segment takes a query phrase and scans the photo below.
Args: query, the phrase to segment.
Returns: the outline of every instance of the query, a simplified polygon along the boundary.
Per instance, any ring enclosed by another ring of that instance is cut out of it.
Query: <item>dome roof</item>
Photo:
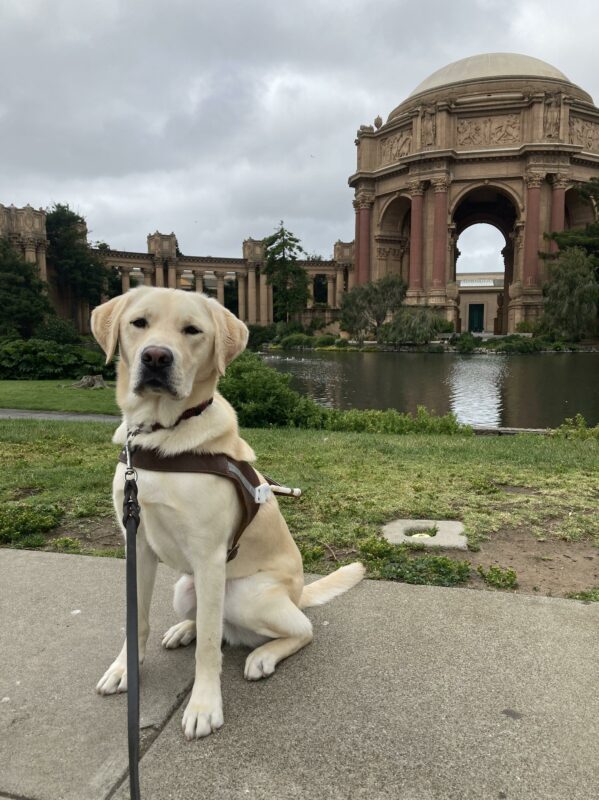
[[[513,77],[529,77],[551,79],[569,83],[570,81],[563,73],[551,65],[539,59],[517,53],[488,53],[471,56],[452,63],[434,72],[414,89],[409,96],[410,97],[441,87],[456,83],[467,82],[494,78]]]

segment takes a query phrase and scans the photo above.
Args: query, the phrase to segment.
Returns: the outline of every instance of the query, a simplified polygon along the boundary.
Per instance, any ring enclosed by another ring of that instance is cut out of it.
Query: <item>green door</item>
[[[484,331],[484,304],[469,304],[469,319],[468,330],[473,333],[479,333]]]

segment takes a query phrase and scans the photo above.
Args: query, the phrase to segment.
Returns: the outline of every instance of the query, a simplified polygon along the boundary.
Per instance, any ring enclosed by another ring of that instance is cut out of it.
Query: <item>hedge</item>
[[[79,378],[86,374],[101,374],[106,378],[114,378],[114,366],[105,364],[104,356],[98,351],[77,345],[61,344],[51,341],[39,339],[19,340],[21,339],[0,341],[0,379],[42,380],[46,379]]]

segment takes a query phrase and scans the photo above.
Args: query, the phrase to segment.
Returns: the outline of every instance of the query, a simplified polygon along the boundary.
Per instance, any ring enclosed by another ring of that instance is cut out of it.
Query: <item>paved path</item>
[[[225,649],[223,683],[226,727],[207,740],[187,744],[181,733],[180,717],[193,672],[193,650],[162,651],[158,635],[174,620],[169,600],[174,575],[161,566],[152,613],[153,630],[143,675],[142,708],[145,748],[141,766],[142,800],[237,800],[349,800],[589,800],[597,795],[599,780],[599,703],[595,677],[599,655],[599,606],[558,599],[368,581],[328,605],[308,612],[316,630],[313,644],[280,665],[274,677],[254,685],[241,678],[245,649]],[[128,796],[126,777],[126,697],[99,698],[92,687],[120,646],[123,625],[124,563],[117,560],[0,549],[0,796],[31,800],[125,800]]]
[[[120,416],[113,415],[91,414],[27,410],[0,408],[0,419],[40,419],[45,420],[78,421],[107,422],[119,424],[122,421]]]

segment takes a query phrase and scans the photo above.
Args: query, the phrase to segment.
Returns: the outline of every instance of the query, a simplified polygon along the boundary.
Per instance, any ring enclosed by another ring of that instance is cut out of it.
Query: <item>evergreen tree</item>
[[[390,314],[394,314],[399,310],[405,296],[406,288],[405,283],[399,275],[387,275],[375,282],[370,282],[358,287],[343,295],[340,322],[342,328],[362,342],[367,333],[371,332],[378,341],[382,325]]]
[[[453,325],[441,317],[437,311],[427,306],[403,307],[395,315],[391,323],[385,326],[382,335],[382,340],[391,343],[401,343],[426,344],[439,333],[453,331]]]
[[[86,300],[92,305],[99,304],[109,276],[102,259],[102,249],[94,250],[88,244],[86,238],[86,226],[84,218],[70,209],[68,205],[56,204],[46,213],[46,227],[49,244],[47,258],[49,267],[53,268],[55,272],[59,291],[70,294],[74,300]]]
[[[306,271],[298,262],[298,256],[305,254],[298,238],[285,228],[282,220],[279,226],[272,235],[263,240],[265,251],[265,264],[263,270],[267,277],[269,284],[273,286],[274,321],[289,321],[292,316],[301,312],[305,308],[308,298],[308,277]]]
[[[25,338],[30,337],[38,326],[42,324],[45,318],[53,312],[44,290],[44,284],[39,278],[37,266],[28,262],[6,241],[0,239],[0,307],[3,311],[0,315],[0,335],[8,335],[17,334]]]
[[[597,317],[597,310],[599,299],[599,285],[596,276],[592,257],[582,247],[573,247],[560,252],[558,259],[548,263],[549,278],[543,289],[545,300],[542,324],[544,328],[568,339],[577,340],[592,331]]]

